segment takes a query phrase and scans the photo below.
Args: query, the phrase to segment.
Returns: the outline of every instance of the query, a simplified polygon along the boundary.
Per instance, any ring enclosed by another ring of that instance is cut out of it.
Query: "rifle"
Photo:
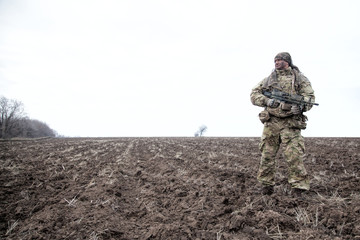
[[[314,105],[318,106],[320,104],[316,103],[313,103],[309,101],[305,101],[303,96],[294,94],[289,94],[276,89],[275,89],[271,92],[267,91],[263,91],[263,95],[264,95],[272,99],[274,99],[280,102],[286,102],[284,103],[294,104],[302,106],[307,105]]]

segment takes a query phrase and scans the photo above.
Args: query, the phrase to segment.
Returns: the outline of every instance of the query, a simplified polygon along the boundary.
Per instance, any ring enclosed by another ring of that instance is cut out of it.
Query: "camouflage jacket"
[[[291,106],[285,106],[288,104],[281,104],[276,108],[271,108],[267,107],[267,102],[269,98],[263,95],[263,90],[271,91],[275,88],[284,92],[300,95],[304,97],[308,101],[315,102],[315,96],[309,80],[301,73],[289,67],[288,69],[284,70],[274,70],[268,77],[264,79],[253,88],[251,94],[251,102],[257,106],[264,107],[271,115],[282,118],[292,116],[292,113],[290,111]],[[303,110],[304,112],[309,111],[312,107],[312,105],[308,105]]]

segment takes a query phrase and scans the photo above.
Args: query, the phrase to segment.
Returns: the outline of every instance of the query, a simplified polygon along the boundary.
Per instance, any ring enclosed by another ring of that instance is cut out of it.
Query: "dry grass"
[[[15,220],[17,221],[13,221],[11,224],[10,222],[8,223],[9,227],[8,230],[7,230],[5,235],[9,235],[15,228],[18,224],[18,220]]]
[[[63,199],[69,204],[67,205],[71,206],[75,207],[75,205],[77,201],[76,196],[77,198],[78,193],[74,198],[70,200],[70,201],[65,198]]]
[[[322,195],[319,193],[317,193],[319,197],[322,202],[328,205],[334,206],[339,206],[346,207],[348,203],[351,199],[352,198],[343,197],[339,194],[338,190],[336,190],[332,192],[330,196],[326,196]]]
[[[296,214],[296,218],[297,222],[298,222],[305,226],[317,227],[319,224],[319,214],[318,209],[317,207],[315,213],[312,214],[310,213],[305,209],[300,207],[296,207],[295,210]]]
[[[275,225],[274,227],[270,229],[266,228],[266,233],[270,238],[275,239],[286,239],[286,235],[285,234],[281,232],[279,225],[278,223],[276,227]]]

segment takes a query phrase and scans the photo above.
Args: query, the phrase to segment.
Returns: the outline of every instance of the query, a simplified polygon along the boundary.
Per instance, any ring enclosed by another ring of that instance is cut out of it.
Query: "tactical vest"
[[[277,74],[276,70],[271,73],[269,77],[264,80],[263,84],[263,88],[267,91],[272,91],[273,89],[277,89],[290,94],[298,94],[300,87],[300,76],[299,72],[291,68],[284,71],[289,71],[286,75],[282,76],[277,76]],[[290,110],[291,109],[291,105],[283,103],[282,103],[276,108],[274,108],[266,107],[266,109],[269,113],[271,115],[282,118],[289,117],[293,115]],[[280,77],[291,78],[291,81],[287,81],[281,82],[279,80]],[[293,73],[290,76],[289,73]]]

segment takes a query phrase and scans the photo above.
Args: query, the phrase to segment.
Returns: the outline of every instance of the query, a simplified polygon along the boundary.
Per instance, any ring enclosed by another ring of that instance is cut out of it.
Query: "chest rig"
[[[282,70],[276,70],[271,73],[269,77],[265,80],[263,84],[263,88],[267,91],[271,91],[275,89],[291,94],[298,94],[300,87],[300,78],[299,73],[290,67],[288,69]],[[282,102],[277,108],[273,108],[267,107],[266,109],[269,113],[271,115],[282,118],[289,117],[293,115],[290,111],[291,105],[286,104]]]
[[[298,72],[289,67],[288,69],[284,70],[276,70],[272,72],[268,78],[264,81],[263,85],[263,89],[271,91],[275,89],[292,94],[298,94],[298,92],[300,88],[300,80],[299,82],[300,77]]]

